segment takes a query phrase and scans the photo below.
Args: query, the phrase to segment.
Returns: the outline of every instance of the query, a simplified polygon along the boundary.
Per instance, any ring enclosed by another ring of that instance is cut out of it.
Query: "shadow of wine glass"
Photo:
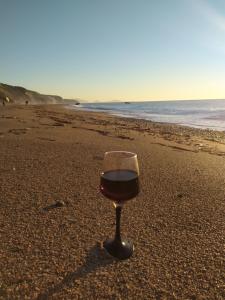
[[[36,299],[39,300],[45,300],[57,293],[62,291],[65,288],[72,285],[77,279],[87,276],[89,273],[93,272],[97,269],[102,268],[117,261],[112,257],[110,257],[100,245],[96,244],[96,245],[92,247],[89,251],[87,255],[84,263],[74,272],[70,273],[64,277],[62,281],[55,285],[51,287],[42,293],[40,293]]]

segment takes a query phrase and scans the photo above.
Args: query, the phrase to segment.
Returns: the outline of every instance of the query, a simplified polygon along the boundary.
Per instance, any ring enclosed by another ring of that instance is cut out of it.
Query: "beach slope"
[[[225,160],[224,133],[197,130],[171,125],[119,118],[105,114],[77,111],[59,106],[12,106],[0,107],[0,258],[0,299],[225,299],[225,254],[224,250],[225,234],[224,210]],[[122,235],[134,242],[135,251],[131,259],[124,261],[119,261],[108,256],[102,247],[102,241],[114,234],[115,224],[115,212],[112,203],[99,193],[99,180],[104,152],[111,150],[123,150],[136,152],[139,158],[141,191],[139,196],[124,206],[122,216]]]

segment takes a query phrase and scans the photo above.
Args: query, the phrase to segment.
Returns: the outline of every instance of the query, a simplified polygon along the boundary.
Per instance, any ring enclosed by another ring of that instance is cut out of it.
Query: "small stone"
[[[56,201],[55,206],[57,207],[61,207],[65,206],[65,202],[63,201]]]
[[[184,195],[185,194],[179,193],[177,195],[178,198],[182,198]]]
[[[68,218],[67,221],[71,223],[77,223],[77,220],[70,218]]]

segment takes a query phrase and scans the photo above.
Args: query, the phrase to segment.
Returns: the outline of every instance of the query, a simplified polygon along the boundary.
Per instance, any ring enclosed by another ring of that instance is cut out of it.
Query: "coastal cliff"
[[[63,99],[62,97],[55,95],[46,95],[39,93],[38,92],[29,90],[23,87],[18,86],[14,86],[6,84],[0,83],[0,102],[5,101],[10,103],[21,104],[29,103],[30,104],[66,104],[70,103],[78,104],[79,102],[78,100],[70,99]]]

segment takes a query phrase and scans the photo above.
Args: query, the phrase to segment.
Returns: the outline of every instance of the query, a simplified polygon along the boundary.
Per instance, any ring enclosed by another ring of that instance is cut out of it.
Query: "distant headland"
[[[35,91],[27,90],[26,88],[18,86],[14,86],[2,83],[0,83],[0,102],[12,103],[19,104],[75,104],[79,104],[79,101],[75,99],[65,99],[59,96],[55,95],[46,95],[39,93]]]

